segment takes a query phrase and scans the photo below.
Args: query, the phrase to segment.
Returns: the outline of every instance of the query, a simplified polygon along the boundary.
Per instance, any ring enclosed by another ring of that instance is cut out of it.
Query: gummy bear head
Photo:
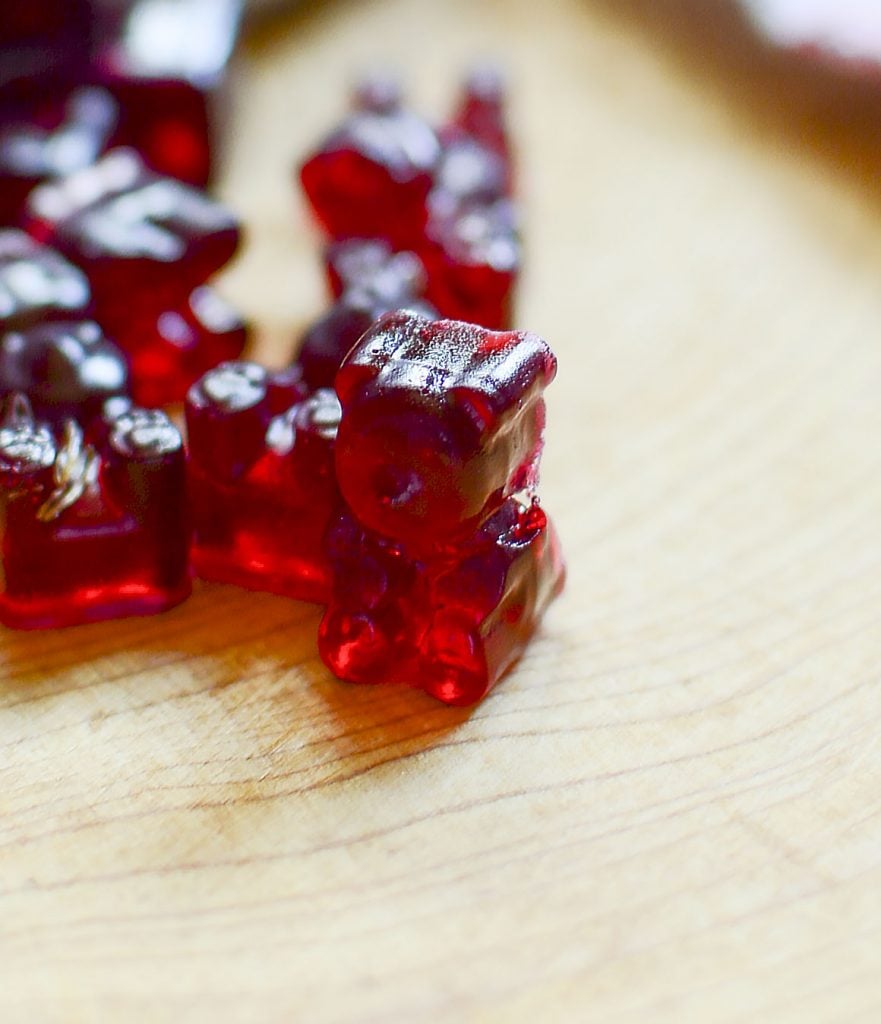
[[[339,487],[356,516],[368,527],[420,550],[470,533],[523,480],[539,453],[544,416],[542,392],[555,373],[556,361],[544,340],[525,332],[494,332],[456,321],[431,321],[402,310],[382,318],[349,353],[336,378],[336,385],[343,411],[335,452]]]

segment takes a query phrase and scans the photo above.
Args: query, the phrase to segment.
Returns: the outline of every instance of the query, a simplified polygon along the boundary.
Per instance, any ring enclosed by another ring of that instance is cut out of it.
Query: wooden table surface
[[[542,492],[568,552],[570,584],[517,670],[475,711],[450,710],[413,691],[348,687],[331,679],[316,656],[317,608],[230,588],[200,585],[190,603],[165,616],[35,635],[3,634],[0,692],[0,1017],[5,1022],[689,1021],[866,1022],[881,1020],[881,165],[861,126],[782,102],[768,67],[761,81],[656,15],[683,5],[620,0],[365,0],[312,5],[252,33],[240,64],[232,148],[222,190],[249,223],[250,245],[225,286],[260,326],[259,354],[280,363],[295,332],[324,304],[316,238],[290,183],[290,164],[342,111],[346,84],[357,69],[388,61],[404,75],[421,109],[440,116],[470,59],[497,54],[509,63],[522,156],[529,260],[518,320],[551,340],[562,367],[550,397]]]

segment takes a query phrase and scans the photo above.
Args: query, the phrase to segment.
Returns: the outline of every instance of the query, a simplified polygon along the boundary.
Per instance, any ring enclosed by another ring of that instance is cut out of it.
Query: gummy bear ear
[[[378,365],[361,362],[352,357],[358,353],[361,347],[360,341],[351,349],[338,370],[334,382],[334,386],[343,409],[359,389],[369,383],[377,377],[379,370]]]
[[[0,408],[0,429],[20,430],[35,426],[35,419],[29,398],[22,392],[12,392],[4,399]]]
[[[35,482],[51,471],[57,454],[55,438],[46,425],[36,421],[28,398],[23,393],[15,392],[6,397],[0,410],[0,486],[15,490],[28,478]]]
[[[226,361],[211,369],[190,388],[189,399],[192,403],[208,406],[224,414],[241,413],[257,406],[265,400],[269,386],[269,378],[265,369],[256,363],[244,361]]]
[[[147,410],[133,407],[124,411],[113,424],[110,439],[110,445],[114,452],[125,458],[143,461],[159,460],[182,449],[183,445],[181,434],[162,410]]]

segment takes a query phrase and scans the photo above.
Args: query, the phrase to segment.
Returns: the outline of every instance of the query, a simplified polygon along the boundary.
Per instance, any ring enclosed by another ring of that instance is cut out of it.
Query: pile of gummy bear
[[[247,327],[209,284],[238,248],[239,226],[232,215],[202,190],[210,175],[214,111],[237,30],[240,0],[29,0],[0,10],[0,436],[0,621],[13,628],[43,628],[166,610],[190,595],[192,575],[324,604],[318,648],[328,668],[345,681],[417,685],[447,703],[470,704],[482,698],[522,653],[548,604],[562,587],[564,573],[556,535],[535,494],[545,415],[543,392],[557,371],[554,355],[539,336],[509,329],[520,256],[502,88],[496,75],[480,71],[467,80],[457,114],[439,131],[404,109],[396,85],[377,76],[356,89],[350,114],[301,167],[302,186],[329,240],[325,258],[334,304],[302,337],[287,368],[273,371],[240,358],[247,342]],[[184,399],[187,441],[159,406]]]

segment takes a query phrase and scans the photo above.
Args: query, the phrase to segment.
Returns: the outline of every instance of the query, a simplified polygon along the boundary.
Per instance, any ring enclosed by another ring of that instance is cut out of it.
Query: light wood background
[[[569,554],[570,586],[516,672],[474,712],[446,709],[418,693],[337,684],[316,659],[316,608],[212,585],[168,616],[38,635],[3,634],[0,691],[0,1019],[16,1022],[680,1021],[877,1022],[881,1009],[881,180],[871,104],[843,124],[823,99],[786,96],[793,76],[754,48],[755,64],[728,20],[699,33],[678,21],[685,5],[631,0],[365,0],[309,5],[252,33],[240,65],[232,146],[222,191],[248,221],[251,244],[226,287],[260,326],[260,355],[280,363],[292,336],[324,303],[315,236],[290,181],[290,164],[343,110],[345,86],[357,69],[387,60],[404,75],[421,109],[441,115],[460,72],[474,56],[501,55],[509,63],[523,167],[529,259],[519,321],[552,341],[562,366],[552,392],[542,492]]]

